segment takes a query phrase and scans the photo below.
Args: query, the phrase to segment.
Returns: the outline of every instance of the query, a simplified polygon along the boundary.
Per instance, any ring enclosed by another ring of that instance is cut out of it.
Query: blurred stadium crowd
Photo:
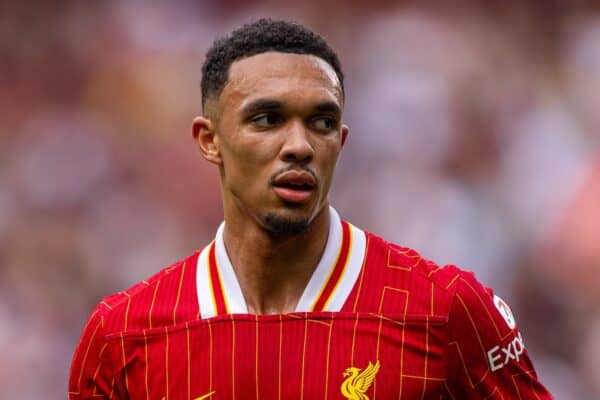
[[[200,113],[199,78],[203,55],[214,38],[251,19],[266,16],[298,20],[321,33],[338,49],[347,78],[346,120],[352,129],[334,183],[332,202],[341,215],[358,226],[415,249],[438,263],[454,263],[475,272],[480,280],[510,302],[542,380],[560,400],[592,399],[600,397],[600,4],[595,1],[425,1],[410,6],[391,1],[356,1],[343,6],[332,0],[300,2],[214,1],[172,2],[108,1],[15,2],[0,6],[0,395],[13,399],[64,398],[71,356],[90,309],[106,294],[123,289],[209,242],[222,218],[217,172],[197,154],[190,133],[191,118]]]

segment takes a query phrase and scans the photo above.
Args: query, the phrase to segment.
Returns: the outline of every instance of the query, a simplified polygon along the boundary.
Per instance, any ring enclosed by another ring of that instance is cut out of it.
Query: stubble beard
[[[268,213],[264,219],[264,225],[269,234],[275,237],[288,237],[300,235],[305,233],[309,230],[310,224],[310,220],[307,218],[297,218],[297,219],[281,216],[274,213]]]

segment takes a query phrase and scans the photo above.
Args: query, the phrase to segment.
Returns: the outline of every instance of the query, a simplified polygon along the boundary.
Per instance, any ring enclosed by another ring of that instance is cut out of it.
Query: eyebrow
[[[256,113],[262,111],[274,110],[282,108],[282,103],[278,101],[274,100],[264,99],[257,99],[243,106],[241,110],[243,114],[247,115]]]
[[[267,99],[257,99],[247,104],[242,107],[241,112],[245,115],[249,115],[254,114],[259,112],[277,110],[283,108],[283,103],[279,101],[275,100]],[[320,112],[333,113],[341,115],[342,111],[340,107],[337,103],[330,101],[319,103],[315,106],[314,105],[314,110]]]
[[[340,115],[341,115],[342,111],[339,105],[334,102],[327,101],[329,102],[319,103],[314,109],[320,112],[327,112],[334,113]]]

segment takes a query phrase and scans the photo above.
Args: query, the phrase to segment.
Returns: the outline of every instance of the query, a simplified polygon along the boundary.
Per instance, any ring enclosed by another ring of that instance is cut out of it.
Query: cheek
[[[269,154],[268,147],[263,141],[257,140],[249,140],[249,137],[244,140],[238,140],[235,144],[228,143],[222,147],[223,170],[227,180],[234,181],[238,184],[248,186],[252,184],[255,179],[251,178],[258,178],[264,173],[263,170],[272,158]]]
[[[339,154],[339,147],[334,144],[326,147],[326,151],[323,152],[323,156],[319,162],[318,165],[320,177],[323,185],[322,188],[324,192],[328,192],[332,183]]]
[[[272,159],[260,144],[256,145],[251,143],[247,143],[239,147],[233,156],[235,159],[236,167],[248,173],[258,174],[263,167],[269,164]]]
[[[332,143],[328,143],[328,147],[327,145],[322,162],[322,165],[325,171],[329,172],[332,175],[338,160],[341,149],[337,141]]]

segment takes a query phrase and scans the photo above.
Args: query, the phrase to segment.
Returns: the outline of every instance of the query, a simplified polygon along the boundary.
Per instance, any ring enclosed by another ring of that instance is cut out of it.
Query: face
[[[244,223],[243,219],[255,222],[273,234],[290,234],[303,232],[328,205],[328,195],[336,163],[348,130],[341,122],[343,104],[341,86],[332,67],[323,60],[315,56],[267,52],[234,62],[230,68],[228,81],[219,98],[207,101],[204,116],[194,119],[194,134],[204,157],[219,166],[226,217],[237,219],[236,223]]]

